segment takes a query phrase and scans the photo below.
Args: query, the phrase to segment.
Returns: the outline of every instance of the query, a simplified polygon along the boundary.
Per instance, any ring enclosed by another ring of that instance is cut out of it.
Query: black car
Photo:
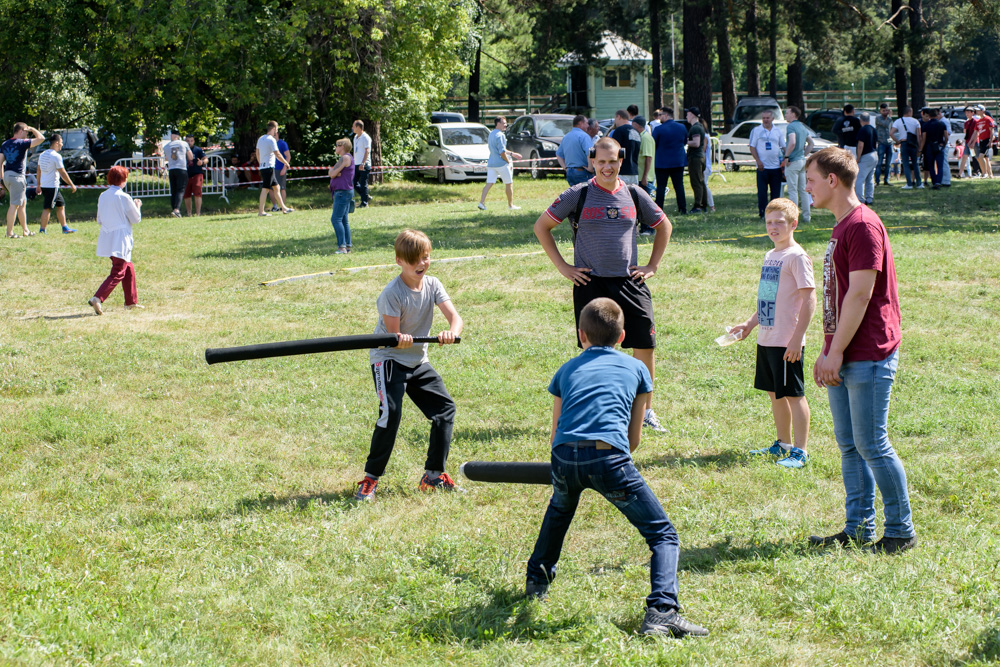
[[[564,136],[573,129],[572,123],[574,116],[566,114],[533,114],[519,117],[509,125],[506,133],[508,149],[521,154],[527,162],[515,168],[520,171],[529,171],[534,179],[544,178],[547,173],[559,173],[540,170],[539,167],[552,167],[559,168],[556,151]]]
[[[65,168],[74,182],[81,184],[92,184],[96,182],[98,171],[108,170],[118,159],[131,157],[131,152],[116,145],[115,135],[108,134],[100,140],[91,128],[60,129],[49,132],[61,134],[64,146],[60,152],[63,158]],[[49,147],[48,139],[34,149],[28,160],[27,170],[32,174],[36,173],[38,156]]]
[[[437,111],[431,114],[431,124],[454,122],[464,123],[466,120],[463,114],[456,112]]]
[[[836,144],[838,142],[838,138],[833,129],[838,119],[843,116],[843,109],[826,109],[816,111],[810,114],[806,121],[806,125],[818,133],[820,137]],[[855,116],[860,118],[861,114],[867,112],[873,119],[880,114],[877,110],[857,109],[853,112]]]

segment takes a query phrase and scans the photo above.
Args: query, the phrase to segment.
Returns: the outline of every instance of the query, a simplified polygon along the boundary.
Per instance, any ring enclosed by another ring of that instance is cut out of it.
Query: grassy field
[[[745,454],[773,440],[768,400],[752,388],[753,344],[719,349],[711,340],[753,310],[761,257],[770,245],[757,218],[750,174],[711,180],[719,211],[711,216],[675,218],[675,237],[652,284],[659,334],[655,407],[670,434],[646,436],[635,460],[675,523],[681,539],[680,593],[686,616],[713,632],[706,640],[650,640],[637,635],[648,585],[648,549],[633,528],[596,494],[583,497],[548,603],[523,600],[524,570],[548,497],[545,488],[464,483],[467,494],[423,495],[416,490],[426,447],[427,423],[408,403],[394,456],[373,504],[353,503],[377,409],[364,351],[206,366],[204,348],[372,331],[375,296],[396,273],[392,268],[342,269],[393,264],[392,239],[404,226],[425,230],[435,243],[434,259],[488,254],[484,259],[433,265],[467,323],[462,345],[430,352],[459,406],[450,470],[467,460],[546,460],[551,401],[545,388],[556,367],[575,354],[570,286],[539,251],[530,227],[564,182],[515,180],[518,211],[508,213],[496,188],[486,214],[475,210],[478,184],[442,186],[407,181],[374,188],[375,205],[352,216],[355,253],[338,256],[323,186],[294,189],[295,215],[257,218],[253,192],[238,192],[224,209],[207,197],[207,218],[168,219],[165,200],[151,200],[134,239],[142,311],[125,312],[119,289],[98,318],[85,303],[108,272],[108,260],[95,258],[94,192],[67,197],[76,232],[0,243],[0,287],[4,293],[0,369],[0,663],[71,664],[850,665],[976,665],[1000,663],[1000,452],[999,250],[996,182],[959,182],[942,192],[877,188],[875,207],[890,228],[899,279],[904,336],[890,419],[890,435],[906,466],[920,548],[896,558],[805,548],[806,535],[834,533],[843,526],[843,485],[825,392],[807,387],[813,413],[810,465],[794,472]],[[833,218],[822,211],[797,236],[819,267]],[[327,271],[334,274],[262,288],[261,281]],[[807,339],[809,366],[820,343],[818,316]]]

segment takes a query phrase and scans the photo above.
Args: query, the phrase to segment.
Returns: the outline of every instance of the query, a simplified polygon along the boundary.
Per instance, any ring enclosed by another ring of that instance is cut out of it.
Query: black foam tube
[[[459,472],[470,480],[497,483],[510,483],[551,485],[551,464],[547,462],[501,462],[469,461],[460,466]]]
[[[227,348],[210,348],[205,350],[205,357],[208,364],[274,357],[384,347],[397,347],[398,339],[395,334],[369,334],[367,335],[345,336],[278,342]],[[413,337],[413,343],[438,343],[437,337]],[[462,339],[456,336],[455,343],[459,343]]]

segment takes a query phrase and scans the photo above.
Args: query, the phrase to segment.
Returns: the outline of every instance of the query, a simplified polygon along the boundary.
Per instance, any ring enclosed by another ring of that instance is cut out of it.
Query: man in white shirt
[[[913,107],[907,106],[902,109],[902,116],[894,122],[890,129],[890,136],[900,149],[903,168],[907,183],[902,189],[909,190],[914,188],[916,183],[916,189],[924,188],[917,165],[918,149],[920,141],[921,131],[920,122],[913,118]]]
[[[360,119],[353,122],[353,130],[355,137],[353,147],[353,153],[355,165],[354,187],[360,198],[360,208],[368,207],[370,200],[369,189],[369,178],[372,166],[371,155],[372,139],[364,130],[364,122]]]
[[[40,155],[37,163],[36,186],[36,194],[43,194],[43,209],[40,219],[40,233],[45,234],[52,209],[55,208],[57,218],[60,223],[64,234],[74,233],[76,229],[68,228],[65,212],[65,202],[59,190],[60,178],[70,185],[74,194],[77,189],[64,167],[64,162],[60,152],[63,145],[63,140],[60,134],[56,133],[50,137],[50,147]]]
[[[180,205],[187,185],[188,177],[187,164],[193,160],[193,155],[187,143],[182,140],[179,132],[171,131],[171,140],[163,145],[163,153],[167,161],[171,198],[172,216],[181,218]]]
[[[293,212],[292,208],[286,206],[282,199],[281,188],[275,176],[275,161],[281,162],[290,168],[290,163],[280,152],[276,138],[278,131],[278,123],[272,120],[267,123],[265,134],[258,139],[256,147],[256,152],[262,184],[259,200],[258,216],[269,216],[270,212],[265,212],[268,194],[270,193],[272,204],[280,209],[285,214]]]
[[[781,188],[781,163],[783,159],[786,142],[785,137],[785,132],[778,129],[773,126],[774,115],[772,111],[763,111],[761,118],[761,125],[754,128],[750,135],[749,142],[749,149],[757,167],[757,181],[759,217],[763,220],[766,206],[771,200],[779,197]],[[768,197],[768,188],[770,188],[770,197]]]

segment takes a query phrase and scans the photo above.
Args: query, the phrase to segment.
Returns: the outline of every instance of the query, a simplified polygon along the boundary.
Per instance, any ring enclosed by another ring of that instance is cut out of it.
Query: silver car
[[[417,156],[418,164],[427,168],[418,171],[423,177],[435,177],[440,184],[449,181],[486,180],[486,166],[489,156],[488,138],[491,131],[484,125],[476,123],[463,123],[451,122],[431,124],[425,136],[425,147]]]
[[[761,120],[749,120],[736,125],[729,133],[719,136],[719,148],[722,162],[726,171],[738,171],[742,165],[751,168],[755,168],[755,164],[749,149],[749,138],[753,129],[761,124]],[[806,126],[808,132],[814,143],[814,150],[819,150],[836,145],[831,142],[821,138],[818,133]],[[787,129],[788,122],[775,120],[773,127],[783,130]]]

